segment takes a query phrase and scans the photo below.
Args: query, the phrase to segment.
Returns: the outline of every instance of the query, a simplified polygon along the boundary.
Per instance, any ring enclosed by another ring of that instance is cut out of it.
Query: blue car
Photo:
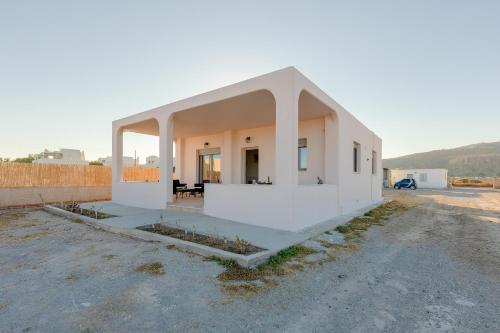
[[[408,188],[414,190],[418,187],[417,186],[415,181],[416,180],[407,178],[408,179],[403,179],[395,183],[394,188],[395,189]]]

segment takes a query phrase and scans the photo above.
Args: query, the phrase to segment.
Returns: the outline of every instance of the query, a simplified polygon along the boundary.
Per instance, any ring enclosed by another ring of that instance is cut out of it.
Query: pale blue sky
[[[301,1],[178,1],[0,1],[0,157],[18,157],[45,149],[79,148],[84,150],[88,160],[111,154],[111,121],[144,110],[284,67],[294,65],[383,139],[383,157],[391,157],[411,153],[474,143],[500,140],[500,1]]]

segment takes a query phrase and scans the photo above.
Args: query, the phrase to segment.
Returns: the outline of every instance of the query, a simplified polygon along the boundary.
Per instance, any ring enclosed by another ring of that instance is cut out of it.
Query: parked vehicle
[[[417,188],[417,185],[414,179],[406,178],[407,179],[403,179],[395,183],[394,188],[395,189],[408,188],[414,190]]]

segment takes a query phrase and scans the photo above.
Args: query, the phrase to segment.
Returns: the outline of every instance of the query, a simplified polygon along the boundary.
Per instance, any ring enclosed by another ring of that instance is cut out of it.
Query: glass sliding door
[[[199,177],[198,181],[201,183],[220,183],[221,173],[221,153],[217,150],[212,151],[208,152],[201,151],[199,152],[198,163]]]

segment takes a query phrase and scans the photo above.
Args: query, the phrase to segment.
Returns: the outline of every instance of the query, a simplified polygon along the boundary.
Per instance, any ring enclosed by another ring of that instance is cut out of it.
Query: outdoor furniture
[[[184,188],[188,185],[184,183],[180,183],[180,180],[178,179],[174,179],[173,182],[173,194],[177,196],[176,197],[178,196],[178,192],[180,188]]]
[[[195,193],[200,193],[202,197],[203,195],[204,197],[204,183],[195,183],[194,185]]]
[[[182,187],[178,187],[177,190],[176,199],[180,193],[181,197],[184,197],[184,194],[192,195],[196,197],[196,194],[200,193],[203,197],[203,188],[198,187],[192,188]]]
[[[192,189],[188,189],[185,185],[184,187],[178,187],[177,190],[176,197],[177,199],[180,193],[181,197],[185,197],[184,196],[185,193],[190,194]]]

